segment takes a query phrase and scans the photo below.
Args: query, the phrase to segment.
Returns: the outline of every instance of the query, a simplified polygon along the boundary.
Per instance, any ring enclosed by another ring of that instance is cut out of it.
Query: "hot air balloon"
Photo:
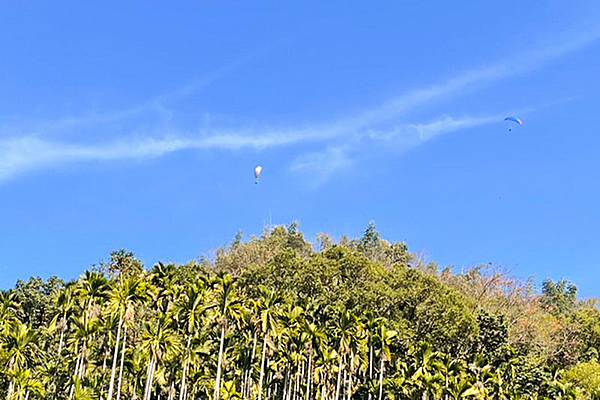
[[[255,184],[258,184],[260,176],[261,176],[263,168],[263,167],[259,165],[257,166],[256,166],[254,170],[255,180]]]
[[[509,116],[505,118],[504,121],[509,121],[509,122],[518,124],[520,126],[524,125],[522,119],[519,118],[514,116]],[[508,128],[509,132],[512,131],[512,128]]]

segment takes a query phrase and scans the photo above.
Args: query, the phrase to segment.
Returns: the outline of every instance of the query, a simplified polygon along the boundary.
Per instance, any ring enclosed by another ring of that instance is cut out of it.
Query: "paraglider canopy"
[[[256,166],[254,170],[255,180],[255,184],[258,184],[260,176],[262,173],[263,167],[259,165],[257,166]]]
[[[519,118],[513,116],[509,116],[504,119],[506,121],[511,121],[517,123],[519,125],[523,125],[523,121]]]
[[[505,118],[504,121],[507,121],[515,123],[522,127],[523,123],[522,119],[519,118],[514,116],[509,116]],[[509,131],[512,131],[512,128],[509,128]]]

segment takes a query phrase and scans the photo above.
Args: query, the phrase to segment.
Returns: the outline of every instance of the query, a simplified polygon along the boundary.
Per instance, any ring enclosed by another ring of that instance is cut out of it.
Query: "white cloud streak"
[[[362,135],[355,137],[358,143],[354,147],[362,149],[359,153],[363,154],[367,144],[363,140],[369,140],[387,145],[391,143],[395,152],[406,152],[440,136],[460,130],[472,128],[499,122],[500,115],[456,118],[447,116],[425,123],[398,125],[390,129],[377,131],[369,131]],[[324,150],[303,155],[294,160],[290,167],[291,171],[301,173],[310,173],[312,187],[317,186],[332,177],[335,173],[351,167],[356,164],[356,152],[351,145],[329,146]]]
[[[441,101],[456,95],[469,88],[494,82],[530,72],[548,63],[571,53],[585,48],[600,39],[600,29],[597,28],[571,38],[567,41],[542,48],[517,52],[511,55],[512,62],[505,62],[474,69],[458,75],[442,83],[412,90],[385,103],[381,106],[367,111],[347,120],[343,121],[343,125],[356,128],[364,127],[376,122],[380,123],[394,118],[411,109],[436,101]]]
[[[519,62],[499,64],[467,72],[440,84],[410,91],[387,102],[383,105],[358,114],[352,117],[339,119],[330,124],[319,124],[302,129],[271,130],[259,133],[253,130],[240,130],[233,132],[206,133],[201,135],[181,134],[157,137],[141,137],[101,144],[76,144],[51,141],[37,136],[16,137],[0,139],[0,182],[14,177],[21,173],[65,163],[152,158],[183,150],[204,149],[237,150],[248,149],[261,150],[303,143],[343,140],[356,143],[366,139],[382,141],[394,140],[400,147],[410,148],[428,141],[442,134],[457,130],[491,123],[498,120],[499,116],[454,118],[446,117],[424,124],[398,124],[398,118],[411,109],[447,99],[470,87],[489,83],[533,70],[546,63],[591,44],[600,37],[600,31],[594,31],[563,44],[540,50],[530,51],[514,57]],[[352,164],[347,154],[348,145],[342,146],[329,145],[324,153],[309,154],[298,159],[291,167],[296,170],[320,168],[325,175],[330,175],[329,171],[339,170]],[[94,123],[138,112],[135,107],[117,114],[104,116],[99,115],[84,121]],[[173,96],[184,96],[220,77],[220,73],[202,82],[194,84]],[[77,124],[83,121],[65,119],[67,124]],[[161,103],[153,101],[147,104]],[[145,104],[139,107],[149,107]]]
[[[247,148],[259,149],[290,144],[298,140],[290,136],[270,135],[255,135],[219,134],[194,139],[178,136],[159,138],[144,138],[119,141],[106,144],[92,144],[88,145],[54,142],[34,137],[13,138],[0,141],[0,181],[6,180],[24,172],[49,167],[53,165],[68,163],[153,158],[162,156],[178,151],[198,149],[224,149],[233,150]]]
[[[20,173],[66,163],[155,158],[176,152],[187,150],[261,150],[303,143],[325,142],[336,137],[336,131],[327,131],[316,129],[258,134],[250,132],[212,134],[200,137],[175,136],[159,138],[143,138],[117,141],[106,144],[67,144],[45,140],[35,137],[14,138],[0,141],[0,181],[9,179]],[[458,119],[447,117],[424,124],[410,124],[400,125],[385,131],[353,132],[353,140],[367,139],[381,141],[394,141],[411,147],[420,144],[444,133],[498,121],[498,116],[476,118],[470,117]],[[330,175],[329,171],[338,170],[351,164],[349,157],[341,158],[347,154],[345,147],[335,146],[330,148],[323,154],[318,153],[310,154],[294,163],[292,169],[297,171],[311,169],[326,175]]]
[[[492,115],[490,116],[484,116],[476,117],[470,116],[458,118],[449,116],[444,116],[435,120],[424,123],[419,123],[400,125],[386,131],[372,132],[368,136],[373,139],[388,141],[392,140],[403,139],[402,143],[406,143],[406,147],[422,144],[439,136],[456,131],[499,122],[504,115]]]

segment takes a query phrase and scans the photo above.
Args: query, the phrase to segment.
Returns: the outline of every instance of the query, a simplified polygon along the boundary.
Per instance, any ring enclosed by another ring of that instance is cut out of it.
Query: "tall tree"
[[[138,300],[145,298],[146,287],[140,279],[136,277],[121,277],[115,283],[110,292],[109,298],[108,309],[110,313],[118,317],[116,340],[115,340],[107,399],[112,400],[114,385],[116,374],[116,369],[123,325],[126,315],[133,313],[133,308]],[[123,344],[123,353],[126,349],[125,344]]]
[[[218,311],[218,325],[220,329],[219,349],[218,354],[216,375],[215,379],[214,400],[220,400],[220,395],[223,361],[225,350],[225,339],[229,324],[232,320],[236,320],[240,318],[243,311],[235,289],[235,280],[229,273],[219,273],[214,282],[216,286],[215,293],[215,304]]]

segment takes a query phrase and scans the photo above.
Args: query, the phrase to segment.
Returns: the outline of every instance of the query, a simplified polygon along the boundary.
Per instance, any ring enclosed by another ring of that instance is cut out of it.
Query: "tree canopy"
[[[79,279],[69,282],[34,277],[0,293],[0,391],[6,399],[142,399],[234,399],[331,400],[369,399],[599,399],[600,312],[594,300],[578,301],[576,287],[568,281],[544,281],[539,293],[532,282],[520,282],[487,265],[459,273],[422,261],[403,244],[385,241],[371,222],[361,238],[335,240],[322,233],[314,245],[307,241],[296,224],[266,230],[262,235],[245,241],[239,233],[231,245],[218,250],[214,260],[200,260],[181,265],[159,263],[148,268],[129,251],[121,250],[112,254],[109,261],[85,271]]]

